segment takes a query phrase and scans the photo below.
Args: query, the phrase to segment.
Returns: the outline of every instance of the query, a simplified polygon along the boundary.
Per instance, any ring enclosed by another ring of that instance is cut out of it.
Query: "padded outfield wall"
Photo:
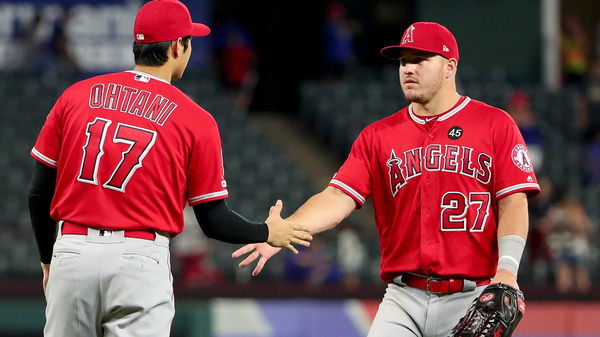
[[[379,305],[379,300],[327,300],[305,299],[236,299],[216,298],[209,300],[176,300],[177,313],[173,326],[173,337],[365,337],[371,321]],[[521,337],[600,337],[600,303],[570,302],[532,302],[527,304],[526,315],[513,336]],[[40,337],[44,322],[43,316],[44,304],[42,300],[0,299],[0,337]]]

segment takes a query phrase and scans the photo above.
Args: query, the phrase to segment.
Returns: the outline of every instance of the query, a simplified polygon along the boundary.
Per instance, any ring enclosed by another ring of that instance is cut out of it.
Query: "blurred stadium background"
[[[531,234],[518,277],[528,299],[528,311],[515,336],[600,336],[600,284],[598,227],[600,212],[600,3],[592,0],[488,0],[386,0],[294,1],[188,0],[187,4],[195,21],[206,22],[213,30],[211,37],[194,39],[192,60],[184,78],[174,83],[215,116],[221,128],[226,175],[232,208],[252,219],[262,220],[276,199],[281,198],[288,215],[313,193],[321,191],[342,162],[357,134],[366,125],[405,106],[397,78],[397,65],[379,56],[379,48],[397,42],[405,28],[413,21],[437,21],[452,29],[460,46],[459,85],[461,93],[507,110],[517,120],[528,143],[544,193],[531,202]],[[132,68],[131,33],[134,16],[144,0],[7,0],[0,2],[0,91],[2,130],[0,134],[0,336],[40,336],[44,321],[41,274],[27,209],[27,192],[33,160],[28,154],[48,112],[62,91],[74,81],[101,73]],[[251,278],[249,270],[239,270],[229,255],[238,247],[205,239],[190,216],[184,234],[174,240],[172,249],[177,311],[172,336],[261,337],[344,337],[365,335],[385,287],[378,277],[378,245],[371,207],[365,207],[332,231],[320,235],[311,248],[296,256],[281,254],[273,258],[259,277]]]

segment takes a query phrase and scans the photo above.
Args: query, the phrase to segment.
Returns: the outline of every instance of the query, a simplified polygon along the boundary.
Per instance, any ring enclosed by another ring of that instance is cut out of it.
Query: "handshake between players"
[[[265,222],[267,224],[269,231],[267,242],[270,246],[285,248],[298,255],[297,249],[292,245],[296,244],[306,247],[310,247],[310,242],[313,238],[309,231],[305,226],[285,220],[281,218],[281,212],[283,205],[281,200],[277,200],[276,204],[270,208],[268,217]]]

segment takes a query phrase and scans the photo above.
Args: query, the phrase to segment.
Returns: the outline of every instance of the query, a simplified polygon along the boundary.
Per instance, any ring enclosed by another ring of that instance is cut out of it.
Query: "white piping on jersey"
[[[364,204],[366,200],[365,199],[365,198],[353,189],[344,183],[338,180],[334,179],[332,179],[329,183],[335,185],[341,188],[347,192],[351,194],[361,202],[361,204]]]
[[[133,73],[139,75],[146,76],[156,80],[161,81],[165,83],[170,84],[169,82],[165,80],[151,74],[145,72],[133,70],[128,70],[125,72]]]
[[[206,194],[204,195],[193,197],[188,199],[189,203],[209,199],[215,197],[223,196],[228,195],[228,191],[226,190],[222,191],[216,192]]]
[[[33,147],[31,152],[35,155],[35,156],[49,164],[56,167],[57,165],[58,167],[58,162],[44,155],[40,152],[34,148]]]
[[[539,185],[535,183],[522,183],[505,188],[497,192],[496,195],[497,198],[509,192],[520,189],[527,188],[538,188],[539,190]]]
[[[466,97],[464,101],[459,105],[438,119],[437,121],[443,121],[449,118],[457,113],[461,110],[471,101],[471,97]],[[424,125],[425,121],[415,115],[411,104],[408,108],[411,119],[415,122],[419,124]]]

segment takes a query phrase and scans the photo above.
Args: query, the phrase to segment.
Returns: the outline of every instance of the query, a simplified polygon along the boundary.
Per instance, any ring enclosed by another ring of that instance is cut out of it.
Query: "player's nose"
[[[400,66],[400,70],[399,68],[401,74],[414,74],[416,65],[414,64],[409,63],[405,63],[405,64]]]

